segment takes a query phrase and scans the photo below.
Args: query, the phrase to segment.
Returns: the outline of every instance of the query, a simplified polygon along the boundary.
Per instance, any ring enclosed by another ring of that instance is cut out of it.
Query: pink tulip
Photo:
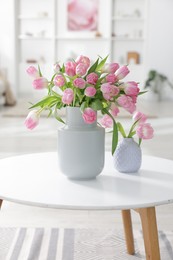
[[[84,120],[87,124],[91,124],[95,122],[97,118],[97,114],[96,111],[95,111],[92,109],[88,107],[88,108],[85,109],[82,115],[82,116]]]
[[[101,90],[103,94],[103,97],[107,100],[109,100],[113,97],[117,95],[118,95],[119,91],[119,88],[115,86],[110,84],[111,83],[103,83],[101,86]]]
[[[81,63],[79,63],[76,67],[76,74],[79,76],[84,76],[86,74],[87,70],[87,68],[85,64]]]
[[[84,64],[86,67],[88,69],[90,65],[90,59],[88,57],[81,55],[80,56],[79,55],[75,61],[77,65],[80,63]]]
[[[35,78],[35,79],[40,77],[39,71],[33,66],[32,66],[28,67],[28,69],[26,71],[28,74],[30,76],[34,78]]]
[[[40,117],[38,112],[37,110],[34,110],[30,111],[24,122],[25,126],[29,129],[31,130],[37,126],[39,122],[39,117]]]
[[[76,75],[76,63],[74,62],[68,61],[67,63],[66,61],[65,68],[65,72],[68,76],[72,77]]]
[[[100,121],[101,125],[106,128],[111,128],[113,126],[113,122],[112,118],[108,115],[106,115],[108,114],[104,115]]]
[[[112,85],[112,95],[113,97],[118,95],[120,90],[119,89],[117,86]]]
[[[112,85],[109,83],[103,83],[101,86],[101,90],[103,94],[107,93],[111,93],[112,89]]]
[[[72,102],[74,98],[74,94],[72,89],[68,88],[64,90],[62,98],[62,102],[65,104],[70,105]]]
[[[130,113],[132,114],[136,109],[136,105],[135,104],[130,96],[123,95],[117,98],[117,100],[118,104]]]
[[[65,85],[65,78],[60,74],[59,74],[55,76],[54,81],[55,86],[61,87]]]
[[[122,79],[126,76],[128,76],[126,75],[130,72],[127,66],[123,66],[119,68],[115,73],[115,74],[117,78],[117,80],[121,80]]]
[[[113,103],[111,103],[110,111],[113,116],[116,117],[118,114],[120,112],[118,107]]]
[[[60,67],[59,63],[55,63],[53,66],[54,71],[55,73],[59,73],[60,71]]]
[[[137,96],[140,90],[137,83],[133,81],[129,81],[129,82],[124,83],[120,86],[123,87],[124,87],[124,91],[126,95],[133,96]]]
[[[91,97],[95,96],[96,92],[96,89],[94,87],[90,86],[91,87],[87,87],[85,90],[85,95],[89,97]]]
[[[118,70],[116,69],[119,69],[119,64],[117,63],[107,63],[103,66],[102,71],[102,72],[109,73],[113,74],[114,73]]]
[[[132,100],[132,101],[135,105],[137,101],[137,96],[130,96]]]
[[[96,84],[98,79],[98,75],[96,73],[92,72],[93,73],[88,74],[86,78],[87,83],[94,85]]]
[[[73,82],[74,86],[80,89],[84,89],[86,84],[85,80],[82,78],[76,78]]]
[[[108,74],[106,77],[106,82],[115,83],[117,79],[118,78],[114,75],[116,74]]]
[[[48,87],[48,80],[47,79],[43,77],[38,77],[40,78],[35,79],[32,84],[34,88],[35,89],[40,90]]]
[[[144,124],[140,124],[136,130],[136,134],[137,134],[139,138],[144,139],[149,139],[153,138],[153,135],[154,131],[150,124],[148,123],[142,123]]]
[[[144,114],[138,111],[136,111],[133,115],[133,120],[134,122],[138,121],[138,123],[143,123],[147,120],[147,116]]]

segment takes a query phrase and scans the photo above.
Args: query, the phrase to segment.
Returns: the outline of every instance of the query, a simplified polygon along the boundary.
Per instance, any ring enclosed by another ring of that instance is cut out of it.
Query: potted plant
[[[150,70],[148,74],[148,77],[145,83],[144,89],[145,88],[151,89],[152,92],[156,94],[159,101],[161,101],[162,100],[163,86],[168,86],[172,88],[173,90],[173,85],[165,75],[158,72],[159,71],[154,70]]]

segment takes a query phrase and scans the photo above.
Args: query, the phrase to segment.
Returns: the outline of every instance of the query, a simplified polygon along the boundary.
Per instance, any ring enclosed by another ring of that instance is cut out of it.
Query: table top
[[[110,152],[106,152],[105,157],[105,166],[103,172],[93,180],[78,181],[70,180],[59,171],[58,167],[57,152],[49,152],[47,153],[38,153],[18,156],[2,159],[0,161],[0,198],[6,200],[24,204],[44,207],[64,209],[103,209],[101,210],[140,208],[154,206],[171,203],[173,202],[173,161],[165,159],[149,156],[143,156],[141,169],[138,173],[126,174],[120,173],[115,170],[113,166],[113,159]]]

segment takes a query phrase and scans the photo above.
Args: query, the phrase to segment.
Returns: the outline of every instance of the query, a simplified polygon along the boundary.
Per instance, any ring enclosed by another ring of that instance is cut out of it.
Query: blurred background
[[[57,61],[63,62],[70,58],[74,58],[80,54],[86,55],[95,60],[98,55],[104,57],[109,54],[109,61],[113,61],[122,64],[128,64],[131,71],[129,78],[134,80],[140,82],[140,88],[143,88],[150,72],[154,70],[156,72],[155,76],[162,75],[173,84],[173,34],[171,28],[173,21],[172,11],[173,9],[173,1],[169,0],[87,0],[67,0],[63,1],[59,0],[0,0],[0,73],[0,88],[1,104],[4,100],[3,93],[7,91],[11,98],[18,100],[29,96],[34,97],[40,93],[33,91],[31,85],[31,81],[25,73],[26,69],[29,65],[35,65],[39,64],[45,75],[49,76],[53,72],[52,65]],[[173,91],[167,81],[155,77],[149,89],[151,93],[146,95],[145,99],[154,100],[173,100]],[[6,100],[6,103],[13,104],[14,100]],[[4,82],[7,79],[9,84],[8,89]],[[9,94],[9,87],[12,93]]]
[[[142,112],[147,114],[155,132],[154,139],[142,142],[142,154],[157,156],[173,160],[173,55],[173,33],[172,29],[173,21],[173,0],[65,0],[0,0],[0,158],[21,154],[45,151],[57,151],[57,123],[55,119],[42,117],[38,127],[32,131],[28,131],[23,124],[25,118],[28,113],[29,101],[33,102],[42,96],[42,91],[33,90],[32,81],[26,73],[26,67],[39,64],[45,76],[52,75],[54,62],[62,63],[81,54],[89,56],[92,60],[96,60],[99,55],[103,57],[109,55],[108,61],[117,62],[121,65],[128,64],[130,71],[128,79],[139,82],[141,90],[146,87],[148,92],[139,98],[139,106]],[[6,215],[5,206],[10,210],[12,202],[4,205],[1,214],[1,224],[24,225],[34,219],[32,223],[41,224],[40,220],[48,221],[46,211],[36,210],[31,213],[29,208],[20,214],[20,207],[12,209]],[[171,230],[172,206],[159,208],[159,223],[161,228]],[[66,211],[60,219],[54,211],[50,218],[50,225],[58,225],[60,220],[65,221]],[[105,225],[114,225],[115,217],[114,212],[104,216]],[[91,213],[86,217],[99,225],[103,224],[103,213],[98,223],[98,216],[94,219]],[[121,121],[125,128],[129,126],[130,117],[122,114]],[[106,134],[106,150],[111,151],[111,134]],[[76,211],[77,221],[85,226],[87,221],[81,222],[81,215]],[[73,226],[70,219],[68,223]]]

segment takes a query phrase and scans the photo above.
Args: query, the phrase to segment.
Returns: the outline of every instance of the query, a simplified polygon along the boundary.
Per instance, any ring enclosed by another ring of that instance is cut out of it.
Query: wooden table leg
[[[128,254],[133,255],[135,252],[134,243],[133,232],[132,227],[131,214],[130,210],[121,210],[122,214],[124,229],[126,244]]]
[[[0,199],[0,209],[1,207],[3,202],[4,201]]]
[[[160,260],[160,252],[159,245],[158,234],[156,218],[155,207],[150,207],[152,208],[148,208],[138,209],[137,211],[140,215],[142,226],[144,241],[146,256],[146,260]]]

